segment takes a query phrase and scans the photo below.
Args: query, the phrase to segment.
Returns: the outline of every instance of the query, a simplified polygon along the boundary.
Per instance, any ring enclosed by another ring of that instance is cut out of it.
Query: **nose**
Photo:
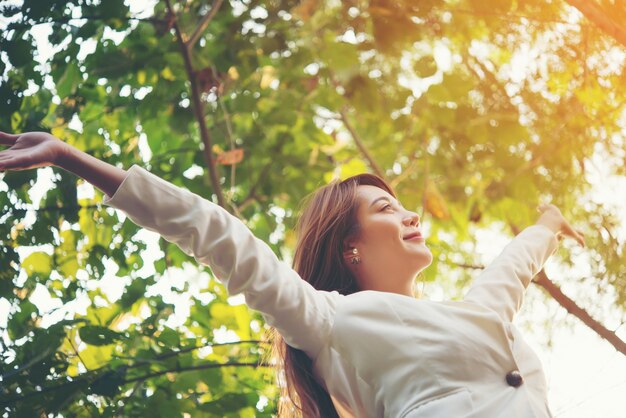
[[[420,218],[418,214],[414,212],[407,211],[407,213],[404,219],[403,220],[403,224],[407,226],[415,226],[419,225]]]

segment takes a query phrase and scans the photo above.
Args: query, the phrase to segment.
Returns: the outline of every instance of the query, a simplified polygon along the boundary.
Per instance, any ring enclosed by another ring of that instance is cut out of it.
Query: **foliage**
[[[193,73],[189,73],[174,26],[189,37],[210,9],[206,2],[182,1],[174,4],[176,19],[167,13],[167,2],[158,2],[152,11],[132,11],[123,0],[23,0],[23,4],[0,6],[8,24],[0,40],[0,129],[9,131],[48,130],[72,145],[106,161],[126,167],[138,163],[163,178],[217,202],[217,191],[210,179],[205,152],[212,153],[228,207],[278,253],[288,258],[294,242],[292,229],[302,197],[329,180],[367,170],[370,163],[359,150],[358,141],[370,152],[407,207],[422,211],[436,260],[423,279],[433,280],[461,264],[474,264],[472,230],[504,221],[505,229],[531,223],[537,201],[550,198],[576,223],[585,220],[593,277],[615,290],[617,308],[626,304],[626,263],[618,208],[600,207],[589,199],[588,169],[601,154],[606,170],[617,176],[625,176],[624,105],[624,50],[560,2],[448,0],[407,1],[233,0],[224,2],[191,50]],[[175,306],[153,288],[168,277],[182,277],[181,269],[193,261],[172,245],[161,242],[162,257],[146,266],[142,253],[147,247],[136,225],[102,205],[99,192],[84,198],[84,183],[70,174],[55,168],[54,181],[38,203],[27,193],[37,179],[37,171],[7,172],[0,194],[0,296],[10,310],[1,347],[2,409],[11,416],[33,417],[44,413],[69,416],[271,416],[276,393],[270,371],[263,365],[262,318],[241,305],[232,306],[223,288],[212,279],[202,293],[189,295],[189,313],[182,325],[168,326]],[[192,79],[200,92],[213,149],[207,149],[193,112]],[[60,316],[43,312],[28,299],[43,286],[58,303]],[[100,283],[113,270],[124,288],[119,299],[108,294]],[[53,49],[48,59],[36,60],[46,52],[37,44],[35,28],[50,28],[48,40]],[[473,273],[468,269],[450,285],[462,287]],[[241,342],[218,345],[227,329]],[[84,313],[71,307],[82,299],[90,302]],[[167,291],[188,296],[188,283]],[[33,252],[22,258],[21,250],[31,245]],[[356,128],[353,136],[345,122]]]

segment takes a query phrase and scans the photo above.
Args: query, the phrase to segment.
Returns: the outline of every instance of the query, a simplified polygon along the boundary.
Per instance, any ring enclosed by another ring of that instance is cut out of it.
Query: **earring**
[[[359,264],[361,261],[361,259],[358,254],[358,251],[355,247],[352,251],[351,262],[353,264]]]

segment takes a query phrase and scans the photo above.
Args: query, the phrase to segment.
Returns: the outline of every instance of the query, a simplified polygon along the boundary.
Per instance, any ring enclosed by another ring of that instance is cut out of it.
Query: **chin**
[[[433,256],[431,252],[428,248],[425,248],[425,251],[421,252],[415,256],[414,260],[415,260],[417,265],[420,272],[432,264],[433,258]]]

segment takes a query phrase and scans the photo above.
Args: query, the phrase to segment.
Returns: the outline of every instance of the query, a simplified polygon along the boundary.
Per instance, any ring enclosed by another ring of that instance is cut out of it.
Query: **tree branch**
[[[620,352],[626,356],[626,342],[620,339],[615,332],[608,329],[603,325],[592,317],[585,309],[580,307],[571,299],[562,292],[561,289],[548,278],[544,270],[541,270],[533,279],[532,283],[542,287],[551,297],[571,314],[575,316],[602,338],[606,340]],[[463,264],[456,263],[456,265],[463,268],[476,269],[480,269],[484,268],[483,266]]]
[[[221,363],[215,364],[215,363],[193,366],[182,368],[178,368],[170,370],[165,370],[152,373],[148,374],[138,377],[126,380],[122,383],[125,384],[132,383],[138,381],[160,376],[169,373],[179,373],[188,371],[209,369],[225,367],[251,367],[256,368],[269,366],[261,363],[247,362],[234,362],[232,363]]]
[[[220,206],[227,209],[225,200],[221,189],[220,180],[217,173],[216,164],[212,154],[212,141],[206,123],[204,113],[205,112],[204,105],[201,99],[200,90],[196,78],[196,74],[193,68],[190,50],[185,42],[179,25],[171,4],[171,0],[166,0],[166,4],[169,14],[172,19],[176,35],[184,62],[186,70],[191,86],[192,100],[195,117],[199,125],[201,138],[204,145],[203,154],[209,170],[210,180]]]
[[[386,178],[383,172],[371,155],[363,143],[362,139],[360,137],[348,120],[347,116],[345,113],[344,109],[341,109],[339,113],[340,113],[341,119],[347,129],[351,135],[357,147],[368,163],[376,175],[383,179]]]
[[[580,307],[571,299],[564,294],[557,285],[550,280],[543,269],[532,279],[534,283],[544,288],[553,298],[556,301],[571,314],[579,319],[602,338],[605,339],[615,347],[622,354],[626,355],[626,342],[620,339],[615,332],[609,330],[596,320],[592,318],[590,314],[584,309]],[[508,223],[511,229],[517,235],[520,231],[516,224]]]
[[[607,34],[626,47],[626,30],[616,22],[608,16],[601,6],[594,1],[586,0],[565,0],[571,5],[584,15],[584,16]]]
[[[251,362],[234,362],[230,363],[212,363],[160,371],[125,380],[119,385],[137,382],[169,373],[180,373],[188,371],[219,368],[224,367],[252,367],[256,368],[263,367],[270,367],[267,364]],[[71,386],[80,385],[84,388],[95,381],[102,376],[99,376],[93,381],[86,377],[81,379],[77,379],[53,386],[43,388],[42,390],[29,392],[21,396],[6,397],[0,401],[0,408],[9,406],[14,403],[22,401],[40,395],[62,389]]]
[[[68,341],[70,345],[77,357],[81,362],[87,371],[90,371],[88,367],[87,368],[87,363],[83,360],[78,351],[72,342],[70,338],[66,336],[66,340]]]
[[[602,338],[606,340],[620,352],[626,356],[626,342],[620,339],[615,332],[609,330],[596,320],[592,318],[586,310],[580,307],[571,299],[562,292],[560,288],[551,281],[542,269],[533,280],[534,283],[540,286],[560,304],[569,313],[575,316],[595,332]]]
[[[28,28],[32,28],[33,26],[58,23],[69,23],[73,21],[106,21],[112,19],[101,16],[93,15],[86,15],[79,17],[71,17],[67,16],[54,18],[43,21],[28,22],[26,21],[10,23],[8,29]],[[166,20],[155,18],[147,18],[125,17],[124,18],[116,17],[115,19],[126,21],[132,21],[156,23],[166,23]]]
[[[199,346],[186,347],[175,351],[170,351],[155,357],[154,359],[147,359],[131,357],[117,356],[119,358],[126,360],[130,360],[151,363],[155,361],[159,361],[163,360],[185,353],[208,347],[218,347],[231,345],[244,344],[258,344],[256,345],[266,344],[266,342],[261,340],[240,340],[242,341],[237,341],[221,343],[211,343]],[[134,366],[130,365],[129,368]]]
[[[38,208],[11,208],[13,207],[8,208],[5,214],[23,211],[25,212],[32,211],[39,213],[52,212],[79,209],[102,209],[105,207],[101,204],[93,204],[91,205],[87,205],[65,206],[49,206]]]
[[[186,43],[187,47],[190,51],[201,35],[215,15],[221,6],[223,0],[214,0],[211,8],[209,12],[204,16],[200,22],[192,35]]]
[[[52,349],[48,347],[48,348],[37,355],[31,359],[24,365],[15,369],[9,371],[1,375],[0,376],[0,381],[4,382],[10,377],[11,377],[31,368],[31,367],[45,359],[45,357],[52,353]]]

